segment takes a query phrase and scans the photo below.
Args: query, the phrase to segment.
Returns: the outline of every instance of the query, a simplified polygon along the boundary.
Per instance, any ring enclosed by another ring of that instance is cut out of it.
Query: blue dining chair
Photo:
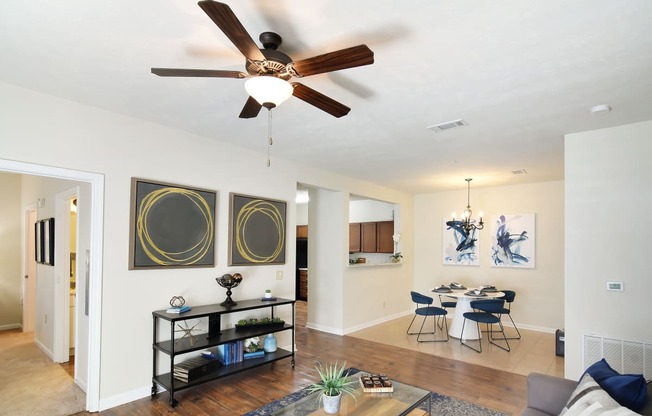
[[[503,307],[501,315],[507,315],[510,319],[514,328],[519,336],[516,337],[507,337],[507,339],[521,339],[521,334],[511,316],[511,303],[515,301],[516,292],[511,290],[501,290],[504,294],[504,296],[500,298],[506,302],[507,307]]]
[[[440,305],[441,308],[447,311],[448,311],[449,308],[455,308],[457,305],[457,301],[443,300],[444,295],[439,295]],[[442,329],[444,323],[442,322],[446,320],[446,318],[444,315],[441,316],[437,318],[439,328]],[[447,299],[451,299],[453,298],[449,298]]]
[[[412,301],[416,304],[415,313],[410,324],[405,334],[412,335],[417,335],[417,342],[445,342],[449,340],[447,322],[445,318],[447,311],[441,307],[432,306],[433,301],[433,297],[426,296],[414,291],[411,291],[411,295]],[[444,318],[445,333],[446,337],[445,339],[436,339],[437,326],[437,318],[441,316]],[[417,316],[422,316],[423,318],[419,332],[409,332]],[[433,316],[433,332],[423,332],[424,325],[428,316]],[[433,340],[422,340],[421,335],[435,335]]]
[[[471,301],[470,304],[474,311],[472,312],[467,312],[463,314],[464,318],[462,329],[462,333],[464,333],[464,328],[468,319],[476,323],[478,334],[481,334],[480,327],[481,323],[487,324],[489,331],[488,339],[490,343],[506,351],[511,351],[501,320],[501,312],[504,307],[504,300],[500,299],[490,299],[492,300]],[[478,340],[479,344],[479,348],[474,347],[460,337],[460,343],[480,353],[482,352],[482,341],[480,337]],[[496,343],[492,333],[501,332],[505,346]],[[499,324],[500,331],[493,331],[494,324]]]

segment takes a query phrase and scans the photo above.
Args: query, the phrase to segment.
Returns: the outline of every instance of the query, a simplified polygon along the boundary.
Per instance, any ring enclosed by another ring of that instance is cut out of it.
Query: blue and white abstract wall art
[[[480,266],[479,245],[479,231],[473,229],[468,235],[461,225],[461,221],[453,221],[449,219],[443,219],[443,230],[442,234],[443,238],[443,264],[450,265]]]
[[[492,266],[497,267],[524,268],[535,268],[535,214],[501,214],[503,215],[492,216],[492,239],[491,256]]]

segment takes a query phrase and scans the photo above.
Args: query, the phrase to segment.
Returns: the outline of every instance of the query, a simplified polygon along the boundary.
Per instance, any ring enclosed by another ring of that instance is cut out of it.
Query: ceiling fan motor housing
[[[277,50],[278,46],[283,42],[281,36],[273,32],[264,32],[258,37],[265,49],[260,49],[261,53],[266,57],[263,70],[258,63],[247,60],[245,64],[247,72],[251,75],[273,75],[282,79],[287,80],[292,77],[287,70],[287,66],[292,60],[289,56]]]

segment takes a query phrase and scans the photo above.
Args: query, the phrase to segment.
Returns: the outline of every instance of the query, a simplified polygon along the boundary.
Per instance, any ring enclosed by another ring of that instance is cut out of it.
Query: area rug
[[[434,392],[431,392],[431,415],[462,416],[506,416],[507,414],[490,409],[465,401],[457,399]],[[310,394],[310,392],[307,387],[266,405],[260,408],[243,415],[246,416],[266,416],[273,415],[281,410],[285,407]],[[355,368],[348,369],[350,376],[361,371]],[[419,408],[426,410],[427,403]]]

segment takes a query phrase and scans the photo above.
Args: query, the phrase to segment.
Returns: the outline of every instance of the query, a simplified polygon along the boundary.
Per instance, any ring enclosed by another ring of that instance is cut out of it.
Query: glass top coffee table
[[[429,391],[391,380],[395,391],[388,393],[364,393],[359,384],[356,390],[356,400],[345,393],[342,398],[340,410],[336,415],[345,416],[362,415],[413,416],[430,415],[431,401],[431,396]],[[327,415],[320,404],[317,393],[312,393],[274,413],[275,416],[294,416]],[[348,377],[357,383],[360,373]],[[422,403],[427,403],[425,412],[417,409]]]

